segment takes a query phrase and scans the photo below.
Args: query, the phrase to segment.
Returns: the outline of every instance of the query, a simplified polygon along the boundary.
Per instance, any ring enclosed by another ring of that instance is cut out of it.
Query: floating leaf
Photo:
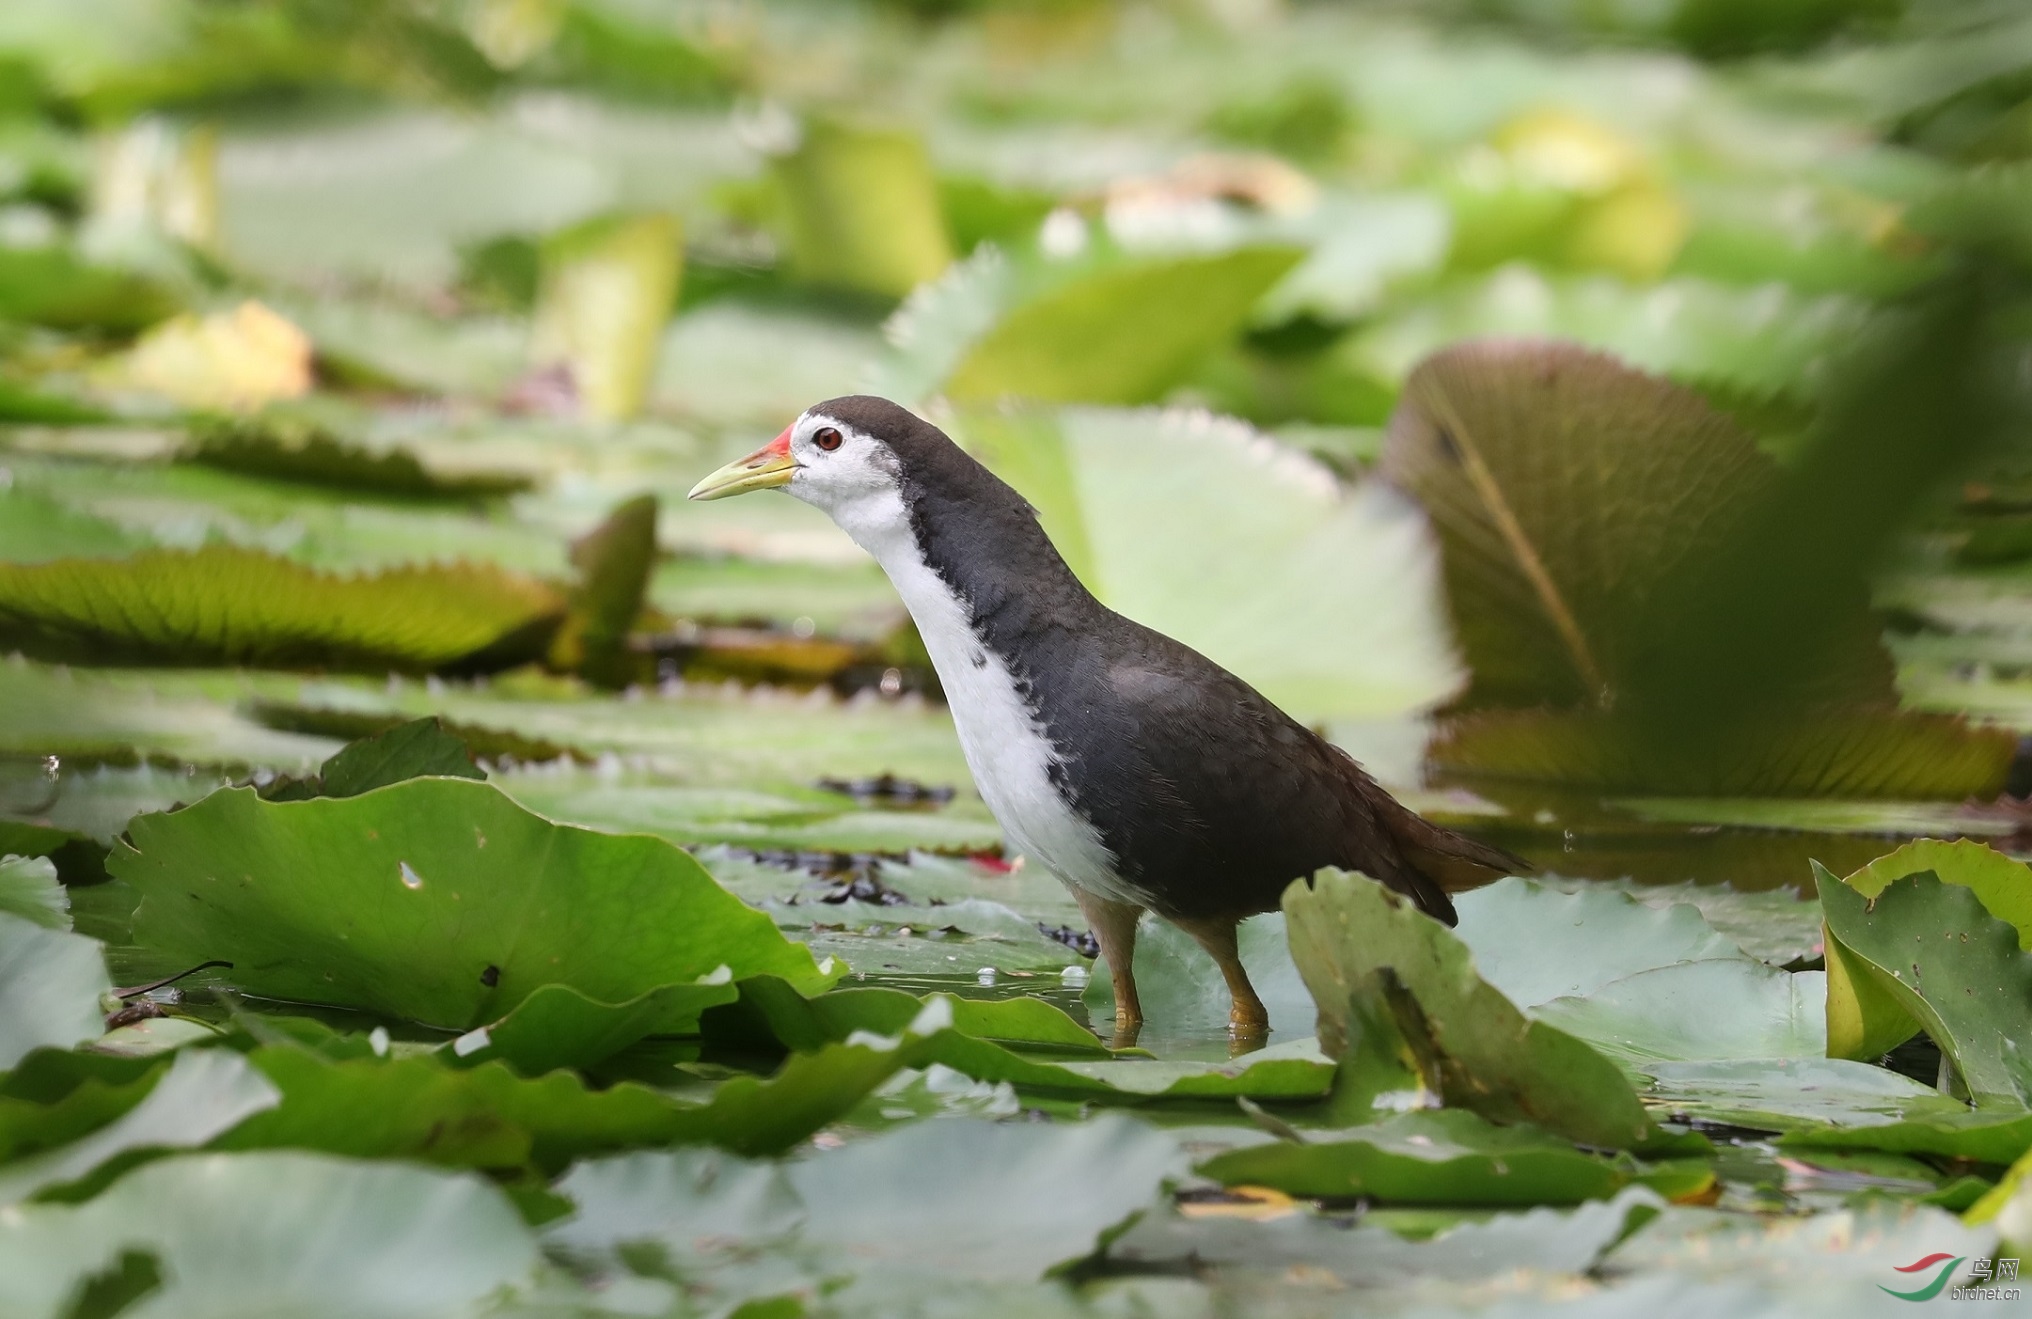
[[[1814,1130],[1832,1123],[1847,1126],[1893,1123],[1912,1117],[1967,1113],[1964,1105],[1923,1084],[1883,1068],[1840,1059],[1795,1057],[1689,1061],[1645,1061],[1638,1065],[1651,1082],[1645,1095],[1662,1113],[1772,1131]]]
[[[1867,899],[1875,899],[1895,880],[1929,871],[1942,883],[1964,886],[1975,894],[1989,914],[2016,929],[2021,949],[2032,951],[2032,868],[1993,847],[1966,840],[1922,839],[1907,843],[1840,881]]]
[[[968,414],[956,428],[965,443],[1039,509],[1044,527],[1086,585],[1109,607],[1190,645],[1237,674],[1300,718],[1372,717],[1435,704],[1455,690],[1458,672],[1438,606],[1431,544],[1418,518],[1386,489],[1372,483],[1347,493],[1319,464],[1236,423],[1190,414],[1070,409],[1054,414]],[[1225,528],[1219,538],[1203,534],[1213,524]]]
[[[1349,360],[1386,380],[1404,380],[1426,356],[1467,339],[1495,336],[1566,339],[1616,353],[1640,369],[1688,383],[1755,399],[1812,397],[1835,349],[1853,336],[1865,316],[1865,305],[1847,296],[1803,296],[1775,285],[1747,289],[1689,277],[1642,288],[1609,276],[1549,276],[1519,263],[1407,306],[1359,332],[1343,351]]]
[[[1365,1304],[1386,1305],[1400,1290],[1429,1305],[1438,1286],[1480,1289],[1532,1280],[1559,1288],[1564,1275],[1589,1274],[1600,1257],[1656,1214],[1662,1206],[1658,1193],[1640,1185],[1569,1209],[1535,1209],[1523,1212],[1432,1214],[1440,1229],[1430,1236],[1402,1233],[1390,1224],[1418,1211],[1372,1209],[1351,1226],[1344,1217],[1294,1213],[1267,1223],[1183,1216],[1193,1203],[1150,1212],[1108,1247],[1109,1260],[1144,1268],[1189,1267],[1218,1271],[1226,1295],[1269,1309],[1289,1296],[1298,1277],[1318,1286],[1329,1276],[1363,1296]],[[1469,1296],[1460,1297],[1463,1307],[1477,1303]]]
[[[912,1065],[940,1064],[980,1081],[1007,1082],[1023,1090],[1112,1103],[1245,1097],[1267,1101],[1321,1098],[1333,1083],[1333,1066],[1307,1041],[1249,1053],[1226,1063],[1167,1062],[1108,1058],[1093,1035],[1056,1009],[1034,998],[980,1003],[938,994],[919,1000],[901,991],[873,988],[840,990],[807,1001],[770,980],[744,983],[740,1012],[705,1022],[708,1039],[734,1031],[752,1041],[759,1028],[788,1047],[808,1049],[827,1039],[853,1040],[859,1031],[897,1031],[934,1006],[950,1013],[954,1029],[930,1036],[912,1053]]]
[[[111,989],[99,942],[0,911],[0,1067],[9,1067],[30,1051],[43,1046],[65,1047],[100,1036],[104,1028],[100,996]]]
[[[293,801],[319,797],[353,797],[380,787],[418,777],[434,776],[485,779],[465,742],[445,729],[440,719],[432,718],[410,721],[351,743],[324,762],[318,775],[309,780],[278,780],[260,790],[264,800]]]
[[[1610,983],[1637,973],[1705,959],[1743,957],[1735,945],[1714,930],[1692,905],[1650,906],[1630,894],[1588,888],[1566,894],[1531,880],[1510,877],[1455,898],[1459,921],[1454,933],[1472,952],[1477,974],[1517,1006],[1528,1010],[1563,996],[1589,997]]]
[[[1210,255],[1128,257],[1109,252],[1059,264],[1034,255],[1013,260],[988,247],[912,298],[889,326],[901,358],[890,365],[885,389],[908,402],[939,392],[963,402],[991,403],[1007,398],[1134,405],[1155,400],[1241,327],[1255,303],[1301,259],[1298,249],[1263,246]]]
[[[1423,503],[1440,533],[1448,595],[1462,649],[1474,676],[1469,698],[1480,705],[1597,705],[1627,681],[1647,639],[1640,627],[1649,596],[1683,564],[1717,552],[1775,485],[1779,470],[1739,425],[1684,388],[1624,366],[1613,358],[1561,343],[1489,341],[1452,347],[1425,360],[1409,379],[1386,444],[1382,471]],[[1872,641],[1873,657],[1856,671],[1856,689],[1873,698],[1890,695],[1890,667]],[[1855,603],[1857,630],[1867,637],[1864,601],[1858,586]]]
[[[572,544],[572,561],[580,576],[566,619],[552,643],[549,659],[554,668],[581,673],[590,680],[612,688],[624,686],[632,675],[626,663],[627,639],[643,610],[644,597],[656,556],[657,499],[643,495],[616,508],[601,525]]]
[[[324,487],[411,498],[472,498],[512,494],[530,488],[530,477],[514,472],[440,470],[406,447],[369,447],[342,437],[312,422],[287,416],[265,415],[251,418],[208,418],[193,424],[192,442],[182,455],[185,461],[233,472]]]
[[[532,324],[532,355],[539,366],[561,365],[567,369],[580,404],[589,417],[604,421],[625,420],[639,413],[646,398],[664,326],[675,303],[682,266],[681,232],[678,222],[668,215],[610,217],[588,221],[550,239],[543,249],[541,282]]]
[[[1820,973],[1788,973],[1738,955],[1653,968],[1608,983],[1581,997],[1559,998],[1538,1005],[1532,1014],[1643,1070],[1649,1061],[1824,1058],[1826,1051],[1825,979]]]
[[[110,866],[142,893],[134,937],[164,955],[232,960],[235,981],[251,992],[299,1001],[350,1004],[461,1030],[496,1020],[544,985],[564,984],[601,1002],[622,1003],[655,988],[721,975],[775,974],[806,990],[827,985],[835,973],[816,968],[808,951],[781,938],[767,919],[721,889],[690,857],[658,839],[607,835],[551,823],[524,810],[489,784],[448,777],[401,782],[358,797],[271,804],[247,789],[223,790],[180,812],[136,818]]]
[[[899,1270],[985,1282],[1033,1279],[1093,1252],[1106,1234],[1152,1202],[1162,1181],[1180,1171],[1183,1160],[1173,1138],[1122,1116],[1105,1116],[1081,1123],[1002,1123],[964,1118],[934,1118],[778,1167],[704,1153],[643,1153],[580,1164],[556,1188],[577,1205],[577,1213],[546,1228],[545,1243],[581,1258],[615,1255],[632,1242],[661,1246],[671,1266],[724,1300],[738,1299],[759,1282],[772,1295],[820,1278]],[[747,1268],[709,1241],[730,1232],[770,1251],[774,1268]]]
[[[1867,899],[1876,899],[1890,883],[1912,874],[1929,873],[1945,883],[1965,885],[1975,893],[1987,911],[2017,929],[2020,948],[2032,950],[2032,870],[1985,845],[1964,841],[1918,840],[1896,850],[1840,881]],[[1861,960],[1837,940],[1828,940],[1829,1010],[1829,1051],[1833,1056],[1871,1060],[1914,1035],[1922,1026],[1886,988],[1879,985]]]
[[[1298,1143],[1278,1141],[1230,1151],[1199,1165],[1198,1173],[1229,1185],[1266,1186],[1299,1196],[1344,1199],[1359,1198],[1397,1204],[1533,1205],[1566,1204],[1609,1197],[1631,1182],[1643,1182],[1674,1196],[1695,1193],[1713,1182],[1713,1173],[1704,1164],[1648,1175],[1628,1155],[1610,1158],[1588,1153],[1527,1127],[1498,1127],[1465,1110],[1401,1113],[1373,1126]]]
[[[730,983],[666,985],[619,1004],[599,1002],[565,984],[541,985],[502,1018],[459,1037],[439,1050],[452,1065],[473,1065],[502,1059],[524,1075],[539,1075],[558,1068],[592,1066],[653,1033],[675,1029],[672,1024],[696,1021],[707,1008],[735,1000],[738,991]]]
[[[156,662],[424,670],[455,665],[485,667],[507,665],[540,653],[565,603],[547,586],[530,578],[479,565],[404,567],[362,577],[324,574],[260,552],[213,545],[198,551],[150,550],[124,560],[66,559],[31,565],[0,565],[0,641],[41,657],[107,662],[117,657]]]
[[[2032,1018],[2032,955],[2021,948],[2017,929],[1992,915],[1972,887],[1944,884],[1929,870],[1885,884],[1872,899],[1819,869],[1816,874],[1832,954],[1839,943],[1851,983],[1863,978],[1920,1024],[1951,1061],[1976,1104],[2024,1107],[2032,1097],[2032,1043],[2025,1038],[2025,1023]],[[1833,1040],[1839,1019],[1830,997],[1829,1034]],[[1872,1033],[1865,1016],[1859,1035],[1867,1040]]]
[[[1825,797],[1899,801],[1989,799],[2003,787],[2017,743],[2009,732],[1951,716],[1852,707],[1800,712],[1786,721],[1765,724],[1727,741],[1681,744],[1672,757],[1659,756],[1646,732],[1610,715],[1537,709],[1480,711],[1446,721],[1427,752],[1434,767],[1465,777],[1561,784],[1607,793],[1670,793],[1703,796]]]
[[[164,286],[138,273],[86,263],[63,247],[23,247],[0,247],[0,320],[17,320],[64,329],[98,329],[116,333],[133,333],[176,312],[179,299]]]
[[[1426,1085],[1448,1102],[1499,1122],[1527,1122],[1581,1143],[1626,1149],[1649,1140],[1655,1129],[1617,1067],[1585,1043],[1547,1024],[1532,1021],[1476,973],[1468,949],[1448,930],[1364,876],[1327,870],[1287,891],[1284,903],[1294,958],[1319,1007],[1321,1043],[1330,1055],[1343,1056],[1368,1045],[1363,1037],[1375,1030],[1411,1060]]]
[[[141,547],[142,539],[122,527],[17,483],[0,490],[0,563],[29,563],[75,556],[123,555]]]
[[[120,1058],[94,1051],[42,1048],[22,1057],[0,1080],[0,1160],[13,1160],[72,1143],[120,1117],[147,1097],[166,1070],[151,1061]]]
[[[2032,1115],[2001,1110],[1973,1110],[1933,1091],[1930,1111],[1917,1111],[1886,1121],[1846,1121],[1833,1113],[1834,1125],[1818,1121],[1787,1133],[1779,1142],[1786,1147],[1875,1150],[1969,1160],[1981,1164],[2008,1166],[2032,1150]],[[1859,1068],[1860,1064],[1844,1063],[1845,1068]]]
[[[48,929],[67,929],[69,925],[67,895],[58,880],[56,867],[42,856],[5,856],[6,849],[0,849],[0,914],[13,916]]]
[[[911,1065],[927,1034],[940,1029],[935,1020],[882,1040],[866,1036],[791,1056],[773,1076],[737,1075],[720,1083],[702,1103],[678,1098],[630,1081],[595,1089],[569,1070],[525,1079],[497,1061],[457,1070],[438,1057],[323,1059],[297,1046],[257,1049],[252,1062],[282,1093],[280,1105],[232,1130],[218,1145],[230,1149],[297,1147],[356,1157],[417,1158],[449,1165],[500,1168],[531,1164],[550,1175],[580,1157],[646,1145],[713,1144],[751,1154],[780,1154],[847,1112],[898,1070]]]
[[[772,168],[782,199],[792,266],[800,279],[895,299],[944,271],[953,258],[927,153],[920,138],[907,130],[817,116],[804,124],[796,150],[775,157]]]
[[[136,1158],[152,1151],[199,1147],[256,1113],[272,1108],[278,1101],[277,1091],[238,1054],[216,1048],[181,1051],[143,1099],[107,1124],[76,1141],[11,1162],[0,1169],[0,1205],[7,1205],[84,1180],[112,1160]]]
[[[0,1310],[23,1315],[62,1315],[66,1299],[117,1250],[139,1251],[159,1262],[161,1286],[145,1303],[156,1314],[189,1316],[249,1313],[250,1297],[263,1312],[325,1317],[376,1315],[407,1318],[459,1312],[534,1277],[537,1248],[512,1205],[498,1189],[477,1177],[396,1165],[377,1165],[292,1153],[202,1155],[162,1161],[138,1170],[83,1206],[39,1205],[20,1208],[0,1222]]]

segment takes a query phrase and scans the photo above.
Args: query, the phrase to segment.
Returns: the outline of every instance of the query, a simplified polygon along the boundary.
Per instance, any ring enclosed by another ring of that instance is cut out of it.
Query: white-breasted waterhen
[[[1234,1032],[1259,1035],[1268,1018],[1237,956],[1236,925],[1248,916],[1276,908],[1287,885],[1328,865],[1364,872],[1450,925],[1456,917],[1447,893],[1527,869],[1516,857],[1425,821],[1382,790],[1350,756],[1287,715],[1240,679],[1186,646],[1105,608],[1069,570],[1024,499],[932,425],[884,398],[851,395],[814,405],[764,448],[707,476],[689,494],[699,500],[778,488],[824,511],[884,568],[914,619],[946,694],[967,764],[1010,849],[1045,867],[1072,890],[1108,962],[1116,996],[1118,1033],[1132,1034],[1142,1015],[1131,968],[1137,918],[1146,908],[1190,934],[1217,962],[1232,994]]]

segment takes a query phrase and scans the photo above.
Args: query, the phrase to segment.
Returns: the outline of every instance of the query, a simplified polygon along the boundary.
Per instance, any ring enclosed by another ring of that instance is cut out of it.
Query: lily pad
[[[394,784],[357,797],[271,804],[245,788],[222,791],[181,812],[136,818],[109,866],[144,895],[134,923],[136,942],[194,962],[217,957],[235,962],[235,981],[251,992],[282,998],[363,1007],[459,1030],[498,1019],[544,985],[565,984],[601,1002],[622,1003],[657,988],[721,974],[775,974],[815,990],[834,978],[753,911],[718,887],[696,862],[661,839],[607,835],[551,823],[524,810],[488,783],[433,777]],[[683,1029],[682,1018],[662,1023],[662,1029]]]
[[[1535,709],[1478,711],[1446,721],[1427,752],[1434,767],[1462,776],[1566,785],[1612,794],[1667,793],[1732,797],[1752,793],[1784,798],[1824,796],[1852,801],[1879,798],[1889,801],[1990,799],[2002,788],[2016,743],[2009,733],[1953,716],[1883,709],[1851,708],[1805,712],[1785,721],[1756,728],[1756,756],[1736,741],[1680,746],[1670,758],[1660,756],[1642,728],[1600,713]]]
[[[1879,1125],[1967,1113],[1966,1106],[1928,1086],[1886,1069],[1846,1060],[1827,1058],[1758,1058],[1702,1061],[1648,1061],[1636,1065],[1651,1081],[1644,1094],[1658,1113],[1773,1131],[1811,1131],[1831,1124],[1873,1130]]]
[[[1697,279],[1677,279],[1646,288],[1605,276],[1553,277],[1519,264],[1504,267],[1482,281],[1460,285],[1435,300],[1412,304],[1366,328],[1345,351],[1355,361],[1389,380],[1404,379],[1426,355],[1466,339],[1488,336],[1557,337],[1616,352],[1640,368],[1680,381],[1755,397],[1779,397],[1806,392],[1834,350],[1853,334],[1865,314],[1862,304],[1842,296],[1805,297],[1772,287],[1739,288]]]
[[[279,415],[253,418],[213,418],[194,424],[192,442],[182,455],[182,460],[218,469],[272,479],[401,498],[469,499],[512,494],[527,490],[534,482],[523,472],[441,470],[407,447],[367,444],[302,418]]]
[[[1711,927],[1697,909],[1689,905],[1651,906],[1631,894],[1590,888],[1565,893],[1531,880],[1509,877],[1454,899],[1459,919],[1454,933],[1473,953],[1476,972],[1517,1006],[1528,1010],[1562,997],[1588,997],[1607,984],[1644,971],[1712,958],[1743,958],[1734,944]]]
[[[2032,952],[2032,868],[1985,844],[1963,840],[1922,839],[1906,844],[1843,879],[1843,883],[1867,899],[1875,899],[1894,881],[1930,870],[1941,883],[1965,886],[1976,894],[1989,914],[2017,930],[2021,948]]]
[[[1637,1180],[1673,1196],[1695,1193],[1712,1183],[1714,1173],[1702,1163],[1648,1174],[1626,1156],[1612,1159],[1579,1151],[1567,1143],[1526,1127],[1498,1127],[1464,1109],[1403,1113],[1373,1126],[1297,1143],[1280,1141],[1227,1152],[1199,1165],[1197,1172],[1229,1185],[1267,1186],[1296,1196],[1369,1199],[1394,1204],[1514,1205],[1569,1204],[1608,1197]]]
[[[147,1297],[148,1312],[171,1319],[263,1312],[335,1319],[372,1314],[390,1319],[422,1319],[470,1307],[503,1289],[532,1282],[538,1259],[535,1243],[506,1196],[479,1177],[281,1152],[243,1155],[211,1154],[162,1161],[143,1167],[84,1205],[28,1205],[0,1221],[0,1308],[12,1314],[58,1316],[68,1298],[118,1250],[141,1251],[159,1263],[160,1290]]]
[[[11,1204],[85,1179],[113,1159],[134,1159],[154,1150],[198,1148],[251,1115],[275,1106],[279,1092],[238,1054],[218,1049],[197,1049],[180,1052],[144,1099],[105,1125],[75,1141],[11,1162],[0,1170],[0,1204]]]
[[[602,1003],[565,984],[540,985],[502,1018],[460,1036],[439,1050],[454,1065],[471,1066],[500,1059],[524,1075],[538,1076],[553,1069],[594,1065],[653,1033],[678,1029],[673,1023],[695,1022],[706,1009],[732,1000],[738,995],[729,976],[719,983],[667,985],[620,1004]]]
[[[575,1158],[646,1145],[712,1144],[754,1155],[782,1153],[847,1112],[901,1068],[919,1065],[927,1042],[946,1029],[949,1010],[916,1017],[893,1037],[862,1035],[791,1055],[772,1076],[736,1075],[709,1089],[702,1100],[683,1099],[625,1080],[597,1090],[569,1071],[554,1071],[539,1078],[521,1078],[497,1061],[457,1070],[441,1057],[325,1059],[296,1046],[263,1048],[251,1060],[281,1090],[281,1104],[234,1130],[219,1143],[224,1149],[299,1147],[358,1157],[410,1157],[457,1166],[500,1168],[531,1164],[552,1174]]]
[[[1093,1253],[1109,1232],[1151,1204],[1162,1181],[1183,1171],[1183,1156],[1172,1138],[1126,1117],[1108,1115],[1087,1122],[1056,1124],[999,1123],[969,1118],[934,1118],[778,1168],[711,1154],[649,1152],[580,1164],[556,1188],[577,1205],[577,1213],[545,1228],[546,1243],[580,1257],[627,1256],[629,1242],[661,1246],[667,1267],[711,1290],[724,1303],[867,1272],[905,1272],[986,1282],[1028,1280]],[[731,1233],[760,1248],[761,1261],[720,1250],[712,1239]]]
[[[0,641],[40,657],[105,662],[120,656],[140,661],[417,670],[454,665],[504,666],[539,652],[564,605],[552,589],[532,579],[479,565],[396,568],[372,576],[344,577],[320,573],[269,555],[223,545],[195,551],[149,550],[124,560],[64,559],[29,565],[0,565]]]
[[[1152,401],[1180,379],[1205,354],[1240,329],[1257,301],[1298,263],[1304,253],[1289,247],[1257,247],[1210,254],[1131,256],[1100,250],[1067,262],[1025,253],[1012,257],[986,246],[911,296],[887,328],[901,358],[888,366],[884,390],[910,403],[940,392],[956,400],[987,403],[1010,397],[1048,401],[1132,404]]]
[[[9,1067],[30,1051],[43,1046],[65,1047],[100,1036],[104,1028],[100,996],[111,989],[99,942],[0,911],[0,1067]]]
[[[1931,871],[1910,875],[1883,886],[1873,899],[1822,871],[1817,874],[1831,952],[1838,942],[1855,978],[1866,976],[1869,983],[1921,1025],[1946,1054],[1977,1104],[2023,1107],[2032,1099],[2032,1047],[2025,1038],[2025,1023],[2032,1018],[2032,955],[2021,948],[2017,929],[1991,915],[1973,888],[1942,883]],[[1829,1031],[1832,1038],[1837,1020],[1831,997]]]
[[[1221,1063],[1110,1059],[1092,1034],[1041,999],[974,1001],[936,994],[921,1001],[899,991],[873,988],[842,990],[806,1001],[769,980],[745,983],[740,1016],[705,1023],[708,1039],[727,1031],[746,1032],[751,1040],[758,1025],[788,1047],[807,1048],[824,1039],[855,1039],[860,1031],[895,1030],[914,1013],[939,1007],[952,1014],[953,1029],[931,1036],[912,1052],[912,1065],[940,1064],[976,1080],[1008,1083],[1023,1091],[1108,1103],[1246,1098],[1275,1101],[1323,1098],[1333,1084],[1334,1066],[1309,1040],[1258,1051]]]
[[[1887,1152],[1963,1159],[1996,1166],[2009,1165],[2032,1149],[2032,1115],[2002,1111],[1973,1111],[1932,1091],[1933,1104],[1887,1121],[1855,1122],[1831,1113],[1835,1126],[1817,1122],[1786,1133],[1779,1142],[1786,1147],[1878,1150]]]
[[[1659,967],[1615,980],[1581,997],[1558,998],[1535,1006],[1533,1015],[1587,1041],[1641,1070],[1649,1060],[1820,1059],[1826,1055],[1826,978],[1819,973],[1788,973],[1738,955]]]
[[[399,781],[426,776],[484,779],[464,741],[444,728],[442,721],[434,718],[411,721],[348,744],[324,762],[317,777],[306,780],[280,780],[263,788],[262,795],[266,800],[295,801],[317,797],[351,797]]]
[[[1532,1021],[1475,971],[1469,950],[1453,933],[1364,876],[1329,870],[1287,891],[1284,902],[1294,959],[1319,1006],[1321,1041],[1328,1053],[1339,1057],[1362,1045],[1364,1034],[1375,1029],[1395,1034],[1394,1049],[1409,1055],[1425,1085],[1447,1101],[1500,1123],[1526,1122],[1584,1144],[1626,1149],[1652,1138],[1655,1128],[1616,1065],[1577,1038],[1543,1022]]]
[[[115,1058],[102,1053],[44,1048],[25,1056],[0,1079],[0,1159],[12,1159],[69,1144],[119,1117],[145,1099],[165,1071],[150,1061]]]
[[[65,890],[58,881],[56,867],[44,857],[17,857],[0,858],[0,914],[17,917],[48,929],[65,929],[69,927],[68,904]]]

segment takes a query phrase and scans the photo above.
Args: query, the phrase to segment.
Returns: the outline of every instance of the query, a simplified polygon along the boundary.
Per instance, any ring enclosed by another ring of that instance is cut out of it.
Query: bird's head
[[[974,466],[942,432],[891,401],[868,396],[846,396],[812,406],[766,446],[709,474],[688,493],[692,500],[713,500],[760,490],[779,489],[826,512],[856,539],[867,543],[864,534],[903,520],[906,471],[940,467],[955,462]]]

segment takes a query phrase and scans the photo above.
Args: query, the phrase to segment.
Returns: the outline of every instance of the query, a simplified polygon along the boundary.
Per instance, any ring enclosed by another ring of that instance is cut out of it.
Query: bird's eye
[[[843,437],[838,429],[831,427],[824,427],[813,433],[812,440],[821,450],[830,451],[838,449],[842,443]]]

